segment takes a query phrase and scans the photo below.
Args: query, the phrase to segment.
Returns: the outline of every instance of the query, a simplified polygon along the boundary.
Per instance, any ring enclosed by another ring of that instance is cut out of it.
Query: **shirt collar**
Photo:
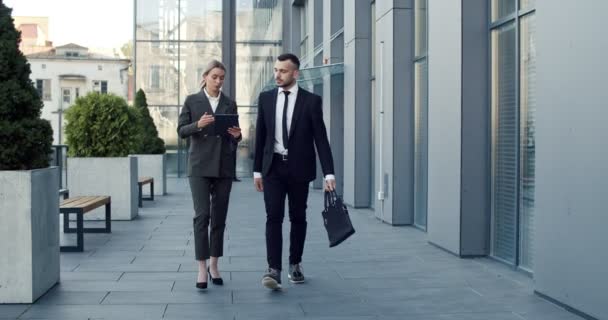
[[[292,87],[288,88],[279,87],[279,91],[278,92],[280,93],[284,91],[289,91],[292,96],[298,95],[297,94],[299,87],[297,83],[297,82],[293,84]]]
[[[208,99],[213,100],[218,100],[220,98],[221,92],[219,92],[217,97],[214,97],[210,96],[210,95],[206,89],[207,88],[203,88],[204,92]]]

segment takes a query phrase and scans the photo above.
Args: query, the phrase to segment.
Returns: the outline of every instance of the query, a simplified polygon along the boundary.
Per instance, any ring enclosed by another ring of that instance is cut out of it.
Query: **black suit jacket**
[[[318,152],[323,174],[334,174],[333,159],[323,118],[321,97],[299,87],[291,122],[288,145],[288,168],[290,177],[296,180],[309,182],[314,180],[316,176],[316,158],[315,145]],[[258,100],[258,110],[256,130],[256,140],[254,163],[254,172],[261,172],[263,177],[267,175],[272,165],[275,141],[275,130],[282,130],[275,127],[277,93],[279,88],[260,93]]]
[[[188,172],[188,176],[209,177],[219,177],[228,178],[234,176],[235,168],[235,153],[233,152],[241,138],[237,139],[225,132],[215,132],[215,127],[213,123],[201,129],[197,128],[197,122],[206,111],[209,115],[222,114],[237,114],[237,108],[236,103],[222,93],[215,114],[213,111],[209,101],[203,90],[187,97],[179,117],[177,132],[181,138],[190,138]]]

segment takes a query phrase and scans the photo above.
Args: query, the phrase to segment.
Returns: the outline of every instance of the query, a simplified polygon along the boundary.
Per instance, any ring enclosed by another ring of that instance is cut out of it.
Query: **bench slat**
[[[110,202],[110,198],[106,196],[100,196],[83,205],[83,212],[87,212],[104,205]]]
[[[143,184],[147,184],[152,182],[153,180],[153,178],[151,177],[139,177],[138,179],[138,183]]]
[[[80,207],[82,204],[87,202],[96,197],[93,196],[82,196],[78,197],[75,197],[72,202],[62,203],[62,205],[60,206],[69,208],[76,207]]]
[[[77,197],[69,199],[63,202],[60,207],[62,209],[66,209],[81,208],[84,214],[85,213],[110,202],[110,197],[106,196],[83,196],[81,197]]]
[[[83,197],[71,197],[73,198],[69,198],[62,201],[60,205],[62,206],[66,206],[72,203],[81,199]]]
[[[80,196],[72,198],[71,198],[62,202],[60,206],[66,208],[80,207],[81,204],[86,202],[95,197],[92,196]]]

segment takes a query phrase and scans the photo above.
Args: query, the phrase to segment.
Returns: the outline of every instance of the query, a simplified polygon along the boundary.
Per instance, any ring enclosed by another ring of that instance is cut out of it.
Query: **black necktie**
[[[288,149],[288,140],[289,138],[287,126],[287,122],[288,102],[288,97],[290,93],[290,91],[283,91],[284,95],[285,93],[285,98],[283,111],[282,120],[282,135],[283,145],[286,150]]]

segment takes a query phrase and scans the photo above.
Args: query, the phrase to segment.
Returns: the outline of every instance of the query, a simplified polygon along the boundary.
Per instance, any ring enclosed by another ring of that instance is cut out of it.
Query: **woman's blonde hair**
[[[200,84],[202,89],[206,86],[204,77],[206,77],[214,68],[218,68],[226,72],[226,69],[223,63],[217,60],[213,59],[207,65],[202,75],[201,84]]]

